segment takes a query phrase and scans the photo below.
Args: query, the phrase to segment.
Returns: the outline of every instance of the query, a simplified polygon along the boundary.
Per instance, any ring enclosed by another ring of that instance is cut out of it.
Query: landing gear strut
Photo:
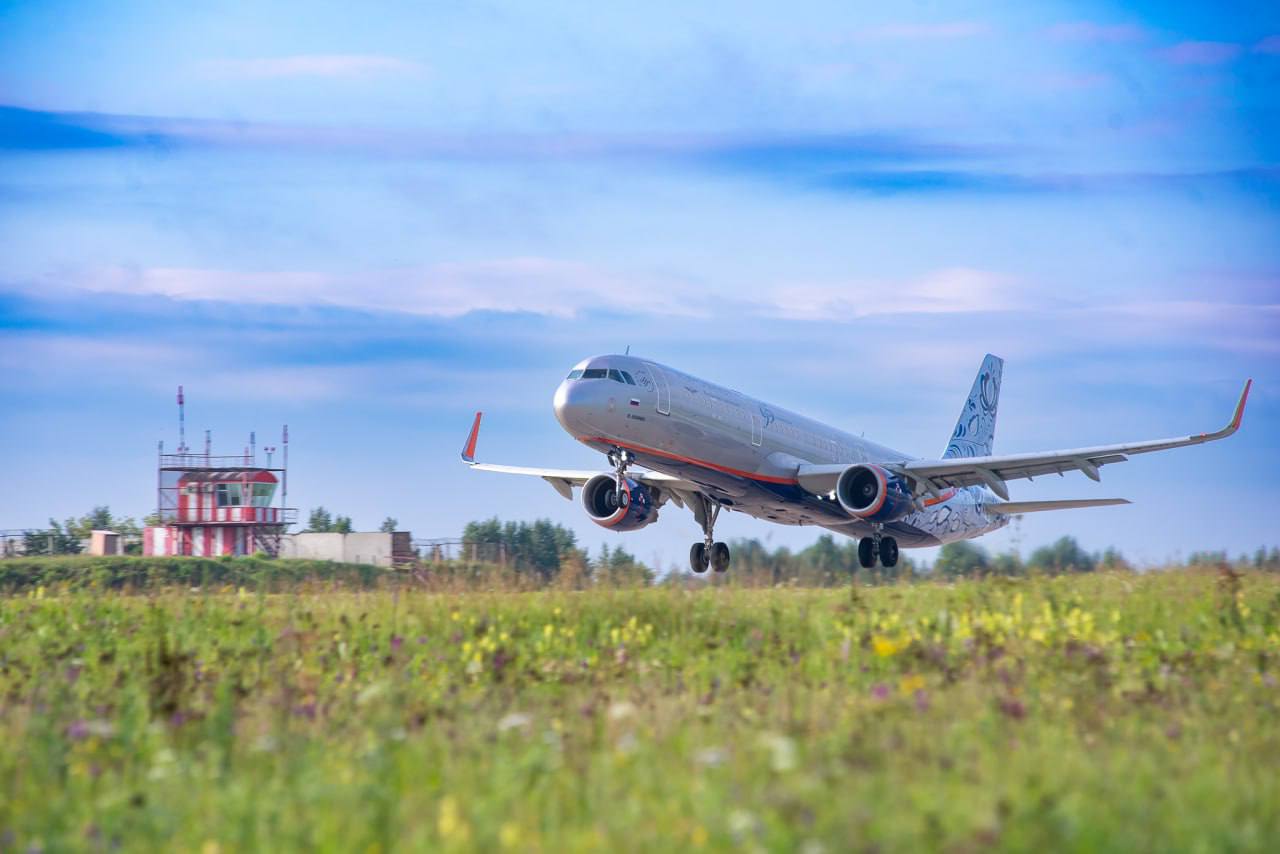
[[[878,530],[870,537],[866,537],[860,540],[858,546],[859,565],[863,568],[871,568],[875,565],[877,557],[884,568],[893,568],[897,564],[899,556],[899,548],[895,539],[890,536],[882,536]]]
[[[628,491],[623,487],[629,465],[634,462],[634,455],[625,449],[615,448],[606,455],[609,461],[615,468],[615,492],[616,506],[621,507],[627,506]]]
[[[729,547],[724,543],[714,541],[714,525],[721,509],[721,505],[700,495],[693,507],[695,517],[703,529],[704,541],[693,544],[690,550],[690,567],[694,573],[705,573],[709,567],[718,572],[725,572],[729,567],[731,557]]]

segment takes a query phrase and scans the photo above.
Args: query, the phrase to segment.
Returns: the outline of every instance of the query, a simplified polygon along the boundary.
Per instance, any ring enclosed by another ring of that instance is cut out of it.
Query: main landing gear
[[[883,536],[877,531],[873,536],[863,538],[859,541],[858,548],[859,565],[863,568],[872,568],[875,564],[878,556],[881,565],[887,568],[893,568],[897,564],[899,556],[899,548],[895,539],[890,536]]]
[[[713,529],[721,508],[719,504],[699,495],[699,502],[693,508],[696,519],[703,529],[704,541],[695,543],[690,550],[690,564],[692,571],[699,574],[706,572],[709,566],[717,572],[725,572],[730,566],[730,551],[726,543],[714,541]]]

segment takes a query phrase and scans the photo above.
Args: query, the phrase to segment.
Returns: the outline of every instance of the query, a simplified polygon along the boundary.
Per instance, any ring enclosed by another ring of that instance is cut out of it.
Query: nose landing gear
[[[700,495],[697,502],[693,504],[695,518],[703,529],[704,541],[693,544],[690,550],[690,566],[693,572],[700,574],[706,572],[709,567],[718,572],[725,572],[729,568],[731,556],[727,544],[715,541],[713,531],[715,522],[721,509],[720,504]]]
[[[624,486],[628,468],[634,461],[634,456],[631,452],[621,448],[615,448],[606,455],[610,463],[614,466],[616,478],[615,496],[616,506],[626,506],[628,496]]]

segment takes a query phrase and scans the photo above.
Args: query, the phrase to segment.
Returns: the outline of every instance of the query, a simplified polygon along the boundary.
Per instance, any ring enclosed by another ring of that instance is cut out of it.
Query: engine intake
[[[861,464],[851,466],[841,473],[836,485],[836,496],[840,504],[850,515],[862,520],[882,523],[898,520],[912,511],[913,503],[910,487],[904,479],[879,466]]]
[[[630,531],[642,528],[656,521],[659,516],[654,495],[648,487],[629,478],[623,479],[622,501],[619,505],[615,476],[601,473],[587,481],[582,488],[582,500],[588,516],[598,525],[617,531]]]

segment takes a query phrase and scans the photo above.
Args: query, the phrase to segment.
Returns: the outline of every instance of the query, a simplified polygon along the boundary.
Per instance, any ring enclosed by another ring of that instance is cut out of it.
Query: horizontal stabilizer
[[[1011,501],[985,505],[985,509],[989,512],[1002,515],[1014,515],[1032,512],[1073,509],[1131,504],[1128,500],[1117,498],[1100,499],[1025,501]]]

